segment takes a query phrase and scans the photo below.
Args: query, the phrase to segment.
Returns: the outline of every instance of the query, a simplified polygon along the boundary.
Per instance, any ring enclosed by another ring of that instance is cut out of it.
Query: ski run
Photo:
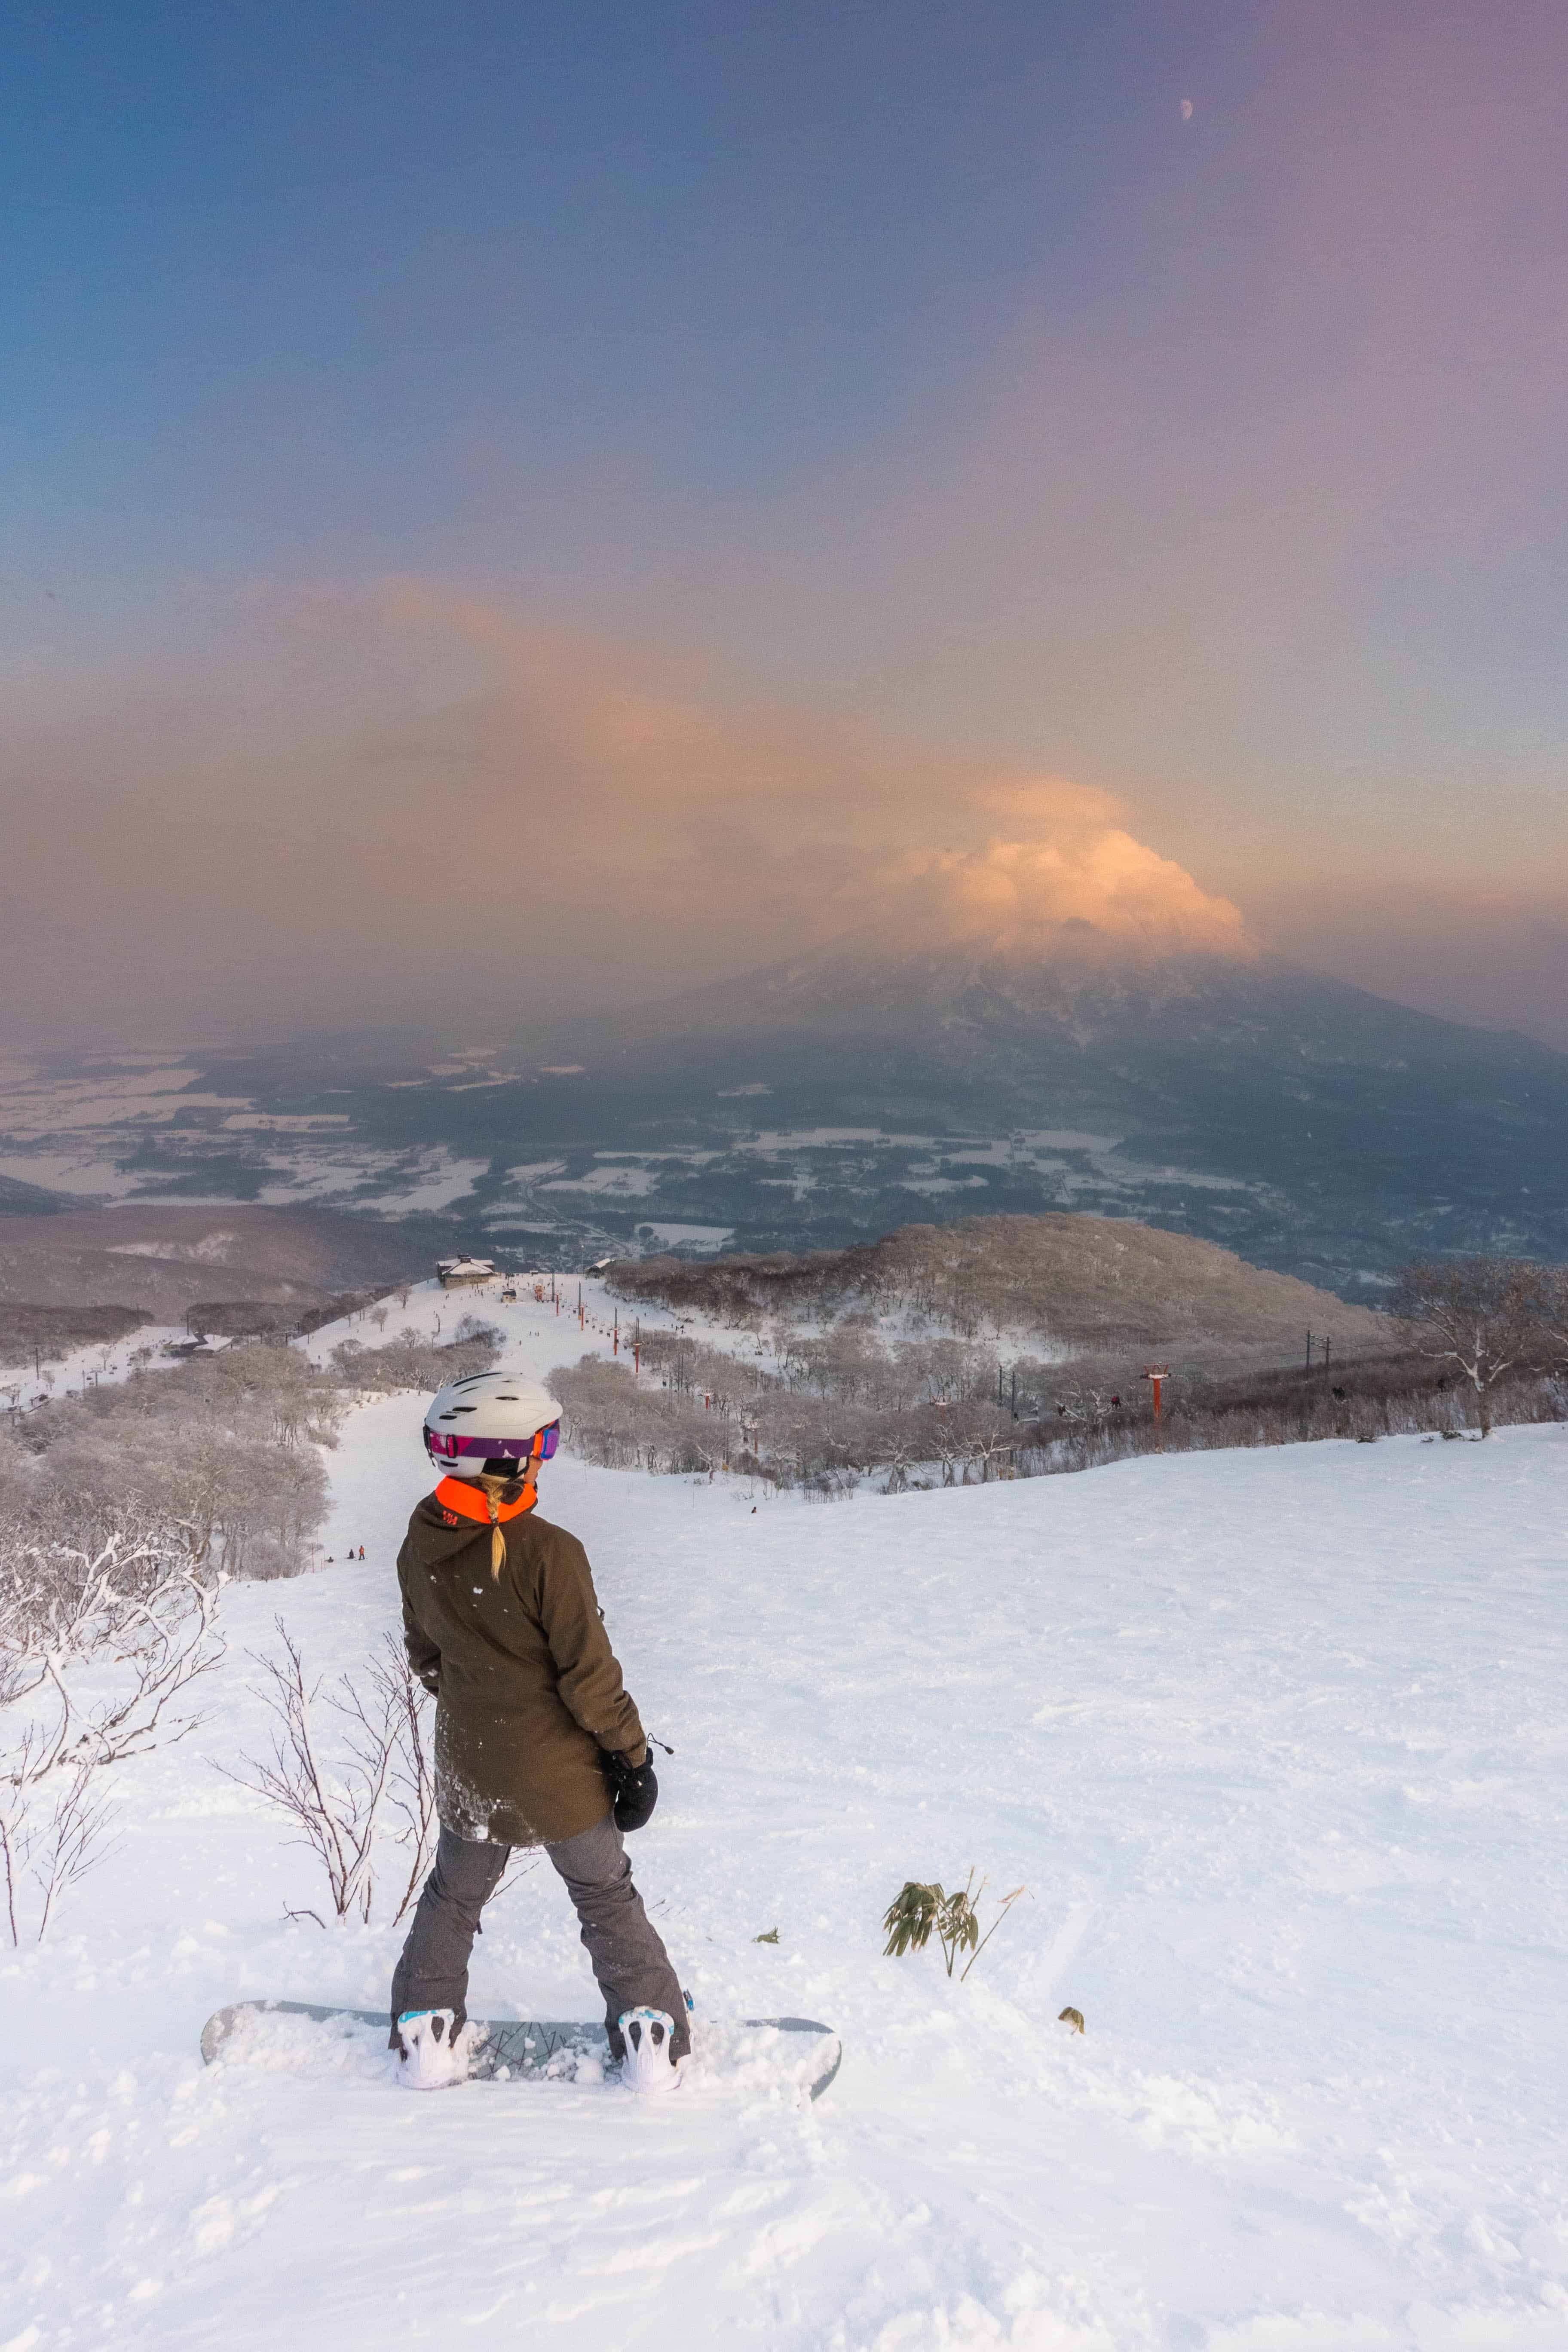
[[[789,2013],[830,2021],[845,2045],[839,2079],[817,2106],[710,2076],[657,2102],[584,2081],[471,2084],[425,2100],[399,2095],[373,2043],[310,2029],[204,2069],[196,2038],[215,2008],[259,1996],[377,2008],[404,1929],[314,1925],[319,1880],[285,1822],[216,1769],[266,1750],[260,1667],[280,1616],[314,1675],[360,1669],[397,1613],[393,1558],[426,1474],[417,1398],[369,1403],[344,1424],[320,1573],[225,1593],[226,1654],[194,1735],[118,1772],[116,1850],[72,1895],[45,1946],[0,1950],[0,2352],[374,2352],[477,2345],[659,2352],[754,2345],[770,2352],[1559,2352],[1568,2342],[1568,1870],[1561,1797],[1568,1754],[1568,1432],[1505,1428],[1485,1445],[1405,1440],[1149,1459],[1076,1476],[811,1506],[746,1486],[595,1471],[563,1452],[542,1474],[540,1507],[586,1541],[612,1636],[648,1727],[670,1745],[657,1816],[630,1843],[640,1885],[702,2021]],[[595,2018],[595,1990],[563,1889],[537,1866],[498,1898],[475,1951],[474,2014]],[[1028,1888],[963,1985],[926,1952],[884,1958],[881,1916],[907,1878],[962,1885],[973,1864],[996,1895]],[[608,1337],[524,1300],[464,1302],[507,1328],[507,1363],[539,1376]],[[454,1323],[463,1305],[421,1288],[405,1320]]]

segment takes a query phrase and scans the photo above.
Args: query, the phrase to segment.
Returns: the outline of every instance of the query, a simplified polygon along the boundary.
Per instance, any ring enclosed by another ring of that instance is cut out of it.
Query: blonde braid
[[[514,1482],[510,1478],[502,1478],[481,1473],[478,1481],[486,1493],[489,1509],[492,1580],[498,1580],[506,1559],[506,1539],[499,1519],[499,1505],[505,1489]]]

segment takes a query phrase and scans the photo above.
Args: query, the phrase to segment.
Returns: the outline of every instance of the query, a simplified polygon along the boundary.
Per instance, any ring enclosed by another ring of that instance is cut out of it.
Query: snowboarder
[[[436,2088],[461,2077],[468,1962],[480,1916],[515,1847],[542,1846],[570,1894],[605,2007],[609,2053],[636,2089],[671,2088],[690,2042],[685,2000],[663,1945],[633,1884],[621,1833],[647,1823],[658,1790],[643,1728],[609,1643],[584,1550],[574,1536],[535,1515],[539,1467],[556,1452],[562,1407],[542,1386],[512,1374],[491,1371],[455,1382],[437,1394],[425,1419],[425,1443],[441,1482],[415,1509],[397,1562],[407,1654],[416,1676],[436,1697],[435,1768],[439,1847],[393,1979],[391,2046],[400,2053],[399,2080],[414,2089]]]

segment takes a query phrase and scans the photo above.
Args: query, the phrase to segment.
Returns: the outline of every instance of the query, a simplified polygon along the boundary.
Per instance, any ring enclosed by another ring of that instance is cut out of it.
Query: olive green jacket
[[[442,1825],[468,1840],[527,1846],[568,1839],[597,1824],[610,1810],[610,1795],[598,1760],[600,1750],[623,1752],[637,1763],[646,1758],[646,1737],[606,1635],[584,1549],[573,1535],[531,1513],[505,1523],[506,1564],[492,1576],[490,1528],[447,1512],[432,1495],[416,1507],[397,1561],[407,1653],[416,1675],[437,1697],[435,1761],[437,1810]]]

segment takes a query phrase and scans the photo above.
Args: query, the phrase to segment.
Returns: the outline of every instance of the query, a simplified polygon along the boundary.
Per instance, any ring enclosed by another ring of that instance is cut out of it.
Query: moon
[[[1189,98],[1183,98],[1180,102],[1180,112],[1183,121],[1188,121],[1192,119],[1194,112],[1194,103]]]

